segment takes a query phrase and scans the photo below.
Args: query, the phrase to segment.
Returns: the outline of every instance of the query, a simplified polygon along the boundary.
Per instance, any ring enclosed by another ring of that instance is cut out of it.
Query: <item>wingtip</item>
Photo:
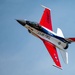
[[[47,8],[47,9],[51,10],[51,9],[41,4],[41,5],[43,8]]]
[[[62,67],[57,66],[54,64],[53,66],[62,70],[63,70]]]

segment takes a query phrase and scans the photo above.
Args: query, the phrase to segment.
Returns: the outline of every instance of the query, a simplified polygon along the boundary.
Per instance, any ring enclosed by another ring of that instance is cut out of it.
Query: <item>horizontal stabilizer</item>
[[[68,54],[67,50],[60,50],[60,52],[65,63],[68,64]]]
[[[65,38],[65,41],[66,39],[69,43],[74,42],[75,42],[75,38]]]

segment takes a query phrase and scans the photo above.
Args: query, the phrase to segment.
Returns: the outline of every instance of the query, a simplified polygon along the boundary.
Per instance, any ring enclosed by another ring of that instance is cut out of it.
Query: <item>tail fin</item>
[[[68,64],[68,54],[67,50],[60,50],[60,52],[65,63]]]
[[[64,36],[61,29],[59,28],[57,28],[57,35],[63,37],[64,37]]]

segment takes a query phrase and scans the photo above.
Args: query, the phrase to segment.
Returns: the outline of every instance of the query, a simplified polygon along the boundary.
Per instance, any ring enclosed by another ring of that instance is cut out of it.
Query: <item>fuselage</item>
[[[63,50],[68,48],[68,42],[63,38],[57,35],[57,34],[50,30],[44,27],[39,25],[39,23],[32,22],[30,21],[26,21],[26,23],[24,27],[26,27],[30,33],[34,35],[35,36],[39,37],[39,38],[47,41],[50,42],[60,49]]]

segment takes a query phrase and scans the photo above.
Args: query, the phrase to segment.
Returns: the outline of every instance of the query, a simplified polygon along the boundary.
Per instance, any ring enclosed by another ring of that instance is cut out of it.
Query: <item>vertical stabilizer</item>
[[[59,28],[57,28],[57,35],[63,37],[64,37],[64,36],[61,29]]]

